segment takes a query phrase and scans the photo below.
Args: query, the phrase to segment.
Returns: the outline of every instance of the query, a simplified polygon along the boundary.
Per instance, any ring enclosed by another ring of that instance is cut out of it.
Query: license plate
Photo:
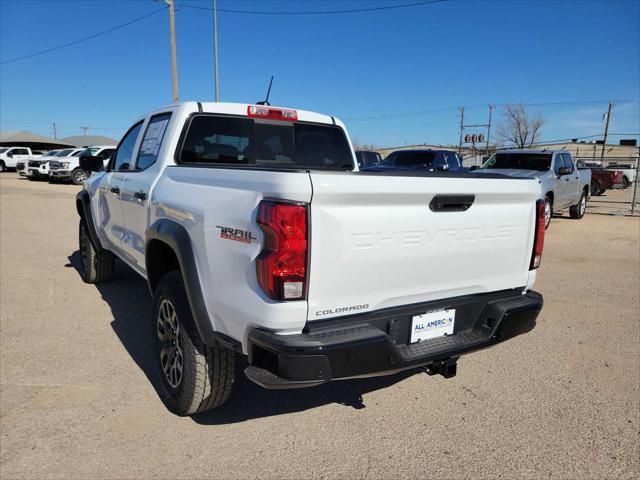
[[[446,335],[452,335],[454,331],[455,315],[455,309],[446,309],[444,310],[434,311],[412,317],[412,323],[410,343],[419,342]]]

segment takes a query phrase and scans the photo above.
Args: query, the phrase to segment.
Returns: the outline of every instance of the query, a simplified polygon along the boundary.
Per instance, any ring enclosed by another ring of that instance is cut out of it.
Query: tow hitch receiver
[[[455,377],[457,370],[457,361],[460,357],[456,357],[435,362],[423,368],[428,375],[432,376],[437,374],[441,375],[446,379]]]

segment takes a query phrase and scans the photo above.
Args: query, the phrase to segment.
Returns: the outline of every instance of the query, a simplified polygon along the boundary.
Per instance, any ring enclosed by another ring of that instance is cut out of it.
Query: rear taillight
[[[276,108],[268,106],[258,105],[250,105],[247,109],[247,115],[250,117],[286,121],[297,121],[297,110]]]
[[[269,201],[262,201],[259,206],[257,222],[264,234],[265,239],[264,248],[257,259],[257,276],[259,285],[269,297],[275,300],[298,300],[306,298],[307,282],[307,205]]]
[[[530,266],[531,270],[538,268],[540,266],[544,243],[545,231],[545,204],[544,200],[537,200],[536,207],[536,213],[535,232],[532,256]]]

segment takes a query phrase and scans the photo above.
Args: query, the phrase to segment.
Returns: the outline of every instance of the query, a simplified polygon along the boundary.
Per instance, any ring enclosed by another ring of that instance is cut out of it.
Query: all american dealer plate
[[[410,343],[419,342],[446,335],[452,335],[454,331],[455,315],[455,309],[446,309],[444,310],[434,311],[412,317],[412,323]]]

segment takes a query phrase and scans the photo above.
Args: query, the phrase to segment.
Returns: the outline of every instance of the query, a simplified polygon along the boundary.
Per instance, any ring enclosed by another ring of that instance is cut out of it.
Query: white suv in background
[[[52,160],[49,164],[49,181],[64,180],[70,179],[75,185],[81,185],[89,176],[90,173],[80,168],[80,157],[87,156],[96,156],[103,159],[105,166],[116,147],[112,145],[107,145],[97,146],[98,145],[84,148],[77,153],[73,155],[60,160]]]

